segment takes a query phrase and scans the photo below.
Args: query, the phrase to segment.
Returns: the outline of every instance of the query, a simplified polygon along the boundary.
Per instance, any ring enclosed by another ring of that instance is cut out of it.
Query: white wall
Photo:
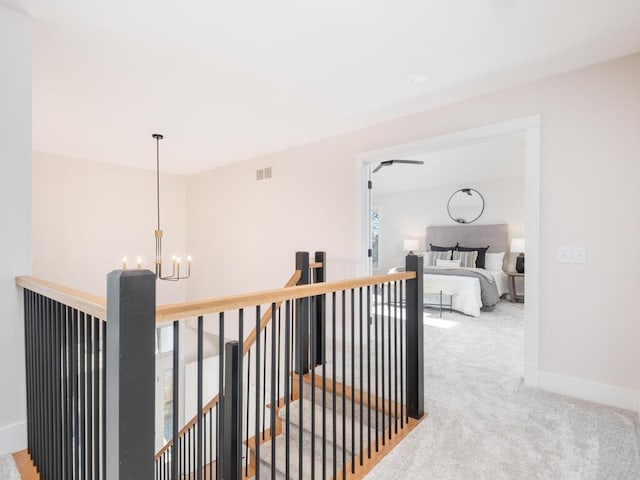
[[[275,153],[188,178],[189,249],[209,267],[198,274],[187,290],[191,298],[281,285],[291,270],[293,252],[297,249],[327,249],[330,279],[355,273],[365,251],[361,243],[362,193],[356,155],[363,152],[535,114],[541,114],[541,181],[540,202],[541,257],[539,371],[588,381],[603,388],[620,388],[636,401],[640,395],[640,321],[640,304],[634,301],[640,286],[640,256],[629,255],[622,261],[612,260],[612,248],[640,238],[640,223],[632,208],[640,203],[640,134],[640,55],[635,55],[438,108],[333,138]],[[586,246],[588,259],[586,265],[568,265],[555,262],[558,246]],[[274,180],[255,183],[255,168],[273,166]]]
[[[425,227],[433,225],[454,225],[447,213],[447,203],[452,193],[459,189],[468,187],[476,189],[484,197],[485,207],[481,217],[473,225],[508,224],[510,238],[524,237],[524,177],[514,177],[488,182],[460,185],[452,185],[421,190],[376,194],[374,185],[373,205],[377,207],[380,213],[379,266],[377,271],[385,273],[392,267],[404,264],[403,239],[418,239],[420,243],[419,251],[427,250]],[[524,158],[513,159],[524,163]]]
[[[0,6],[0,218],[2,223],[0,239],[0,321],[0,383],[2,390],[0,397],[0,454],[15,451],[26,447],[26,421],[23,324],[20,291],[15,287],[14,276],[30,274],[31,268],[31,92],[31,19]]]
[[[106,296],[106,276],[110,271],[121,268],[122,257],[127,255],[129,268],[134,267],[138,254],[143,258],[143,267],[154,271],[156,214],[156,191],[155,172],[35,152],[33,162],[33,274],[40,278],[101,296]],[[163,248],[166,268],[170,268],[172,253],[184,254],[186,250],[186,178],[178,175],[161,174],[161,226],[164,231]],[[184,282],[158,282],[157,293],[158,303],[173,303],[185,300],[186,287]],[[154,160],[153,149],[150,153],[150,163]]]

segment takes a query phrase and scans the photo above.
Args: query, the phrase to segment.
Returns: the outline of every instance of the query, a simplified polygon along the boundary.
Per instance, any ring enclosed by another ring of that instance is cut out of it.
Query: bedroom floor
[[[435,310],[427,310],[431,315],[425,322],[425,405],[430,415],[366,477],[371,480],[408,479],[521,479],[629,480],[640,479],[640,426],[637,415],[632,412],[598,405],[526,387],[522,383],[523,333],[524,305],[501,301],[492,312],[483,312],[478,319],[455,313],[445,313],[441,322]]]

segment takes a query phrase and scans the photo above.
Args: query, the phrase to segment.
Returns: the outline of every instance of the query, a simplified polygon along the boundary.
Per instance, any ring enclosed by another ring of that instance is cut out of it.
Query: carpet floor
[[[501,301],[492,312],[483,312],[478,319],[455,313],[446,313],[441,321],[432,317],[424,322],[425,404],[430,415],[366,477],[370,480],[415,479],[466,479],[617,480],[640,480],[640,427],[637,414],[525,387],[523,383],[523,305]]]
[[[18,471],[12,456],[10,455],[0,455],[0,480],[20,480],[21,478]]]

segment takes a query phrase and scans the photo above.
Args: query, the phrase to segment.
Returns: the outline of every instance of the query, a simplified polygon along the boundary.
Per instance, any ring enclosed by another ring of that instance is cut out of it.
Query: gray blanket
[[[425,274],[446,275],[474,277],[479,279],[481,290],[481,300],[483,307],[493,307],[498,303],[499,297],[497,287],[494,280],[483,273],[470,269],[446,268],[430,268],[428,267],[423,269]]]

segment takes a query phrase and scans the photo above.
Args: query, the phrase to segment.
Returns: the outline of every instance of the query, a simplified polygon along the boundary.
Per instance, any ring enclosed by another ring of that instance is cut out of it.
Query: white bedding
[[[442,286],[444,290],[452,289],[459,292],[453,295],[452,302],[452,309],[474,317],[479,317],[482,306],[480,283],[479,278],[431,274],[424,274],[424,288],[432,291],[435,287]],[[493,278],[495,282],[499,298],[507,291],[507,275],[501,270],[494,271],[482,269],[473,269]],[[440,298],[439,294],[428,293],[424,292],[424,302],[431,304],[439,304]],[[448,295],[443,298],[444,303],[448,303]]]
[[[489,273],[490,273],[495,281],[499,297],[508,292],[508,287],[507,280],[508,278],[505,272],[501,270],[484,270]]]
[[[459,292],[453,295],[452,302],[452,308],[457,311],[475,317],[479,317],[482,304],[481,299],[480,282],[478,278],[430,274],[424,274],[423,287],[432,291],[434,288],[441,287],[445,290],[452,289]],[[439,304],[440,299],[440,295],[424,292],[424,303],[435,304]],[[448,304],[448,295],[442,300]]]
[[[459,292],[453,295],[452,302],[452,309],[465,314],[475,317],[479,317],[482,306],[480,282],[478,278],[449,275],[424,274],[423,287],[432,291],[438,286],[442,286],[444,291],[452,289]],[[491,277],[495,281],[499,298],[508,291],[507,282],[507,275],[501,270],[492,271],[494,270],[476,269],[471,269],[477,271],[488,277]],[[424,304],[440,304],[440,294],[429,293],[424,291]],[[402,270],[399,268],[392,268],[388,273],[393,273]],[[448,294],[443,299],[443,303],[449,304]]]

